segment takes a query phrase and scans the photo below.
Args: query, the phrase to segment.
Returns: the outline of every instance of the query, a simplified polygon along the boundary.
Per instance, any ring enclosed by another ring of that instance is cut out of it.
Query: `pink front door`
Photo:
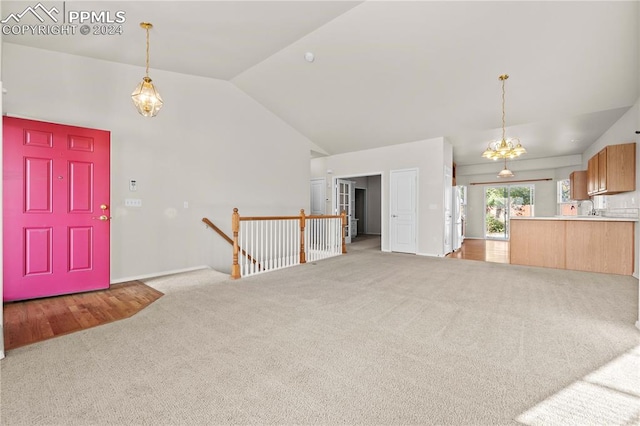
[[[4,223],[3,256],[4,301],[20,300],[108,288],[110,280],[109,268],[110,202],[109,198],[110,164],[110,132],[8,117],[3,117],[3,219]]]

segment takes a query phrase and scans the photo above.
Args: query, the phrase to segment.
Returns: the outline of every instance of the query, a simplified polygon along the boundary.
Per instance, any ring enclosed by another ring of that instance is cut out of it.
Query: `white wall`
[[[397,169],[418,168],[418,221],[417,250],[418,254],[438,256],[443,256],[443,199],[445,154],[449,157],[447,162],[451,165],[451,145],[441,137],[427,140],[312,159],[311,164],[311,174],[313,178],[325,177],[330,181],[335,178],[381,174],[382,202],[381,228],[382,236],[382,251],[389,251],[389,172]],[[332,211],[329,205],[326,211]],[[328,175],[327,170],[333,170]]]
[[[155,119],[139,116],[131,104],[130,93],[144,75],[144,68],[102,61],[5,43],[2,52],[2,75],[8,92],[5,96],[5,112],[11,115],[111,131],[111,215],[111,274],[112,282],[194,268],[207,265],[227,272],[231,267],[231,247],[201,222],[201,217],[207,217],[229,234],[232,209],[237,206],[244,215],[293,214],[309,207],[309,140],[300,134],[229,82],[154,70],[149,71],[166,104]],[[124,198],[141,198],[141,208],[124,207]],[[128,192],[128,182],[132,178],[138,182],[138,192]]]
[[[638,129],[638,123],[640,112],[640,98],[631,109],[628,111],[591,146],[583,153],[583,170],[587,169],[588,160],[602,149],[608,145],[612,145],[635,142],[639,145],[640,137],[634,133]],[[640,187],[636,184],[636,191],[607,196],[597,196],[593,198],[604,197],[607,207],[624,208],[636,208],[640,207],[640,201],[638,198]],[[640,171],[640,165],[639,158],[640,146],[636,146],[636,171]],[[636,179],[640,174],[636,172]]]

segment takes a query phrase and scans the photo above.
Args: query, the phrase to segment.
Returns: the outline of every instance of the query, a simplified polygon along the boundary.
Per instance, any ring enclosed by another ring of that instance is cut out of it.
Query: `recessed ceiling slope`
[[[482,138],[487,129],[499,129],[501,121],[500,81],[495,77],[506,72],[511,76],[507,108],[509,126],[552,122],[560,128],[565,117],[570,125],[581,115],[590,114],[603,126],[611,125],[612,109],[618,114],[638,100],[638,2],[364,2],[233,79],[234,83],[330,153],[335,154],[447,135],[470,135],[456,138],[456,145],[472,147],[479,157],[489,139]],[[531,158],[554,155],[551,145],[563,141],[551,140],[536,151],[529,140],[509,129],[509,135],[520,137]],[[314,51],[315,61],[311,64],[302,59],[305,51]],[[602,134],[607,128],[589,130],[590,135]],[[464,163],[477,161],[464,154]]]
[[[154,22],[152,54],[154,68],[181,73],[228,80],[245,70],[255,65],[360,3],[356,1],[321,1],[90,1],[44,2],[49,7],[56,6],[58,10],[109,11],[124,11],[126,20],[121,35],[88,35],[60,36],[3,35],[2,41],[82,56],[140,66],[144,66],[144,57],[140,55],[139,47],[144,41],[144,34],[140,34],[139,22]],[[2,17],[12,12],[19,13],[32,3],[21,1],[2,1]],[[33,17],[26,16],[26,23],[39,24]]]
[[[154,69],[229,80],[312,141],[315,152],[335,154],[443,136],[454,144],[454,159],[460,164],[481,163],[480,155],[487,142],[500,134],[501,119],[500,73],[511,75],[506,103],[508,135],[522,139],[528,159],[582,152],[639,98],[640,2],[636,1],[374,1],[319,1],[71,1],[45,2],[69,9],[126,11],[123,35],[58,37],[4,35],[2,41],[143,67],[145,58],[140,49],[145,39],[138,26],[141,21],[154,22],[151,52]],[[35,1],[2,1],[2,15],[20,11]],[[314,52],[314,62],[304,60],[305,52]]]

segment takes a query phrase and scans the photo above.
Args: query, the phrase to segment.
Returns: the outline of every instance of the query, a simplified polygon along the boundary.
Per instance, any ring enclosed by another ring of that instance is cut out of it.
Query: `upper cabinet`
[[[585,169],[580,171],[575,171],[570,174],[570,200],[585,200],[589,199],[587,184],[588,184],[588,173]]]
[[[636,143],[626,143],[628,144],[610,145],[601,150],[599,153],[590,158],[588,162],[587,179],[587,185],[588,195],[594,195],[613,194],[635,190],[636,174],[635,166],[636,162]]]

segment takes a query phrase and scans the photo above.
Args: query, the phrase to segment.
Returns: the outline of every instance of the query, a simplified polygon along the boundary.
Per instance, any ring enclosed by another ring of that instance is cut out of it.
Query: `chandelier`
[[[506,74],[498,76],[502,83],[502,139],[498,141],[493,141],[489,143],[485,151],[483,152],[482,157],[493,160],[504,159],[504,168],[497,177],[512,177],[513,173],[507,168],[506,161],[508,159],[512,159],[526,153],[525,149],[517,138],[511,138],[507,139],[505,136],[506,131],[505,128],[505,81],[510,77]]]
[[[139,25],[146,30],[146,73],[141,83],[136,87],[131,96],[134,105],[140,114],[146,117],[155,117],[163,105],[163,101],[159,93],[149,77],[149,29],[153,27],[152,23],[143,22]]]

